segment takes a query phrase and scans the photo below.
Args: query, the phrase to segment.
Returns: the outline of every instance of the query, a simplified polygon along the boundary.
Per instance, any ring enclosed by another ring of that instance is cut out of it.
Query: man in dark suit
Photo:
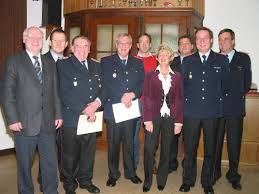
[[[218,120],[222,115],[222,101],[223,95],[228,86],[227,82],[228,70],[228,62],[225,56],[216,53],[211,50],[213,39],[213,34],[211,30],[205,27],[201,27],[195,32],[197,52],[183,59],[183,65],[184,69],[183,73],[184,87],[184,96],[185,100],[184,109],[184,127],[183,131],[184,139],[184,162],[183,183],[178,191],[184,192],[188,192],[191,187],[195,185],[197,170],[196,159],[197,161],[197,150],[199,143],[201,128],[203,129],[204,155],[203,165],[201,175],[201,183],[205,194],[214,194],[213,185],[213,179],[215,154],[217,127]]]
[[[59,60],[64,58],[64,51],[68,45],[68,41],[65,33],[62,29],[58,28],[55,28],[50,34],[50,40],[49,42],[50,50],[46,53],[43,55],[47,57],[55,63]],[[63,181],[63,176],[61,172],[61,130],[57,130],[56,133],[56,138],[58,158],[58,165],[60,177],[60,180]],[[40,189],[42,193],[42,187],[41,183],[42,183],[41,179],[41,175],[40,166],[39,169],[38,181],[40,185]]]
[[[112,187],[116,185],[116,182],[119,178],[121,174],[119,170],[120,144],[123,143],[124,174],[125,178],[130,179],[135,184],[139,184],[142,182],[136,174],[134,169],[133,146],[134,119],[129,120],[122,122],[116,124],[113,113],[112,104],[119,103],[123,103],[126,107],[130,107],[132,100],[137,98],[141,95],[144,78],[144,69],[142,61],[129,55],[132,44],[132,37],[128,34],[119,34],[116,39],[117,54],[102,58],[101,63],[104,81],[104,85],[108,99],[104,107],[104,117],[107,122],[108,155],[109,177],[106,185]]]
[[[227,145],[229,164],[229,170],[226,175],[226,177],[232,185],[233,189],[240,190],[242,189],[240,182],[241,176],[238,172],[241,145],[243,129],[243,119],[245,115],[245,94],[249,91],[251,84],[251,79],[252,75],[251,70],[251,63],[250,58],[247,54],[239,52],[234,49],[235,43],[235,33],[230,29],[224,29],[219,32],[218,38],[219,40],[219,46],[221,54],[226,55],[229,61],[230,75],[229,77],[230,81],[230,88],[229,92],[225,95],[223,103],[224,117],[221,118],[218,129],[218,135],[216,152],[215,173],[215,180],[218,180],[221,176],[221,162],[222,150],[225,132],[226,130]]]
[[[192,54],[193,46],[190,36],[186,35],[185,35],[178,37],[178,43],[179,53],[180,55],[174,58],[170,66],[170,68],[174,71],[178,72],[182,74],[183,70],[182,64],[183,58]],[[179,133],[172,138],[170,156],[169,169],[169,173],[170,173],[177,170],[178,166],[178,162],[177,158],[178,152],[178,145]]]
[[[91,42],[86,36],[78,36],[73,39],[71,49],[74,55],[69,58],[58,61],[57,65],[58,71],[60,92],[60,96],[63,106],[63,111],[64,123],[61,129],[62,139],[62,173],[64,176],[64,188],[67,194],[75,194],[75,190],[78,186],[85,189],[91,193],[98,193],[101,191],[92,182],[95,153],[96,137],[96,133],[92,133],[80,135],[77,135],[77,126],[80,114],[85,114],[88,118],[89,123],[95,121],[95,113],[96,111],[104,101],[104,97],[101,96],[102,88],[101,68],[97,62],[87,59],[90,49]]]
[[[25,51],[13,56],[7,58],[5,66],[3,81],[3,108],[8,126],[13,132],[14,138],[18,170],[18,192],[22,194],[33,194],[34,192],[31,174],[31,168],[36,148],[38,145],[42,175],[42,185],[44,193],[52,194],[57,193],[58,182],[57,177],[57,168],[55,142],[55,137],[56,129],[62,125],[61,112],[61,105],[58,96],[56,76],[56,65],[46,57],[39,54],[42,47],[42,33],[39,28],[33,26],[26,29],[23,33],[23,41],[25,44]]]

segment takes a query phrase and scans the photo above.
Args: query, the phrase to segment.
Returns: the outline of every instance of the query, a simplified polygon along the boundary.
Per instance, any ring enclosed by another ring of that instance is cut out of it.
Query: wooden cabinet
[[[115,36],[118,32],[126,32],[132,35],[133,43],[131,53],[133,55],[137,53],[136,41],[139,34],[145,32],[151,34],[153,44],[152,51],[154,53],[159,44],[165,43],[172,47],[177,53],[177,40],[180,35],[187,34],[193,36],[195,28],[202,26],[203,16],[194,9],[192,8],[126,8],[106,9],[87,9],[65,15],[65,30],[70,40],[79,33],[87,36],[92,41],[90,57],[100,59],[103,55],[108,55],[115,52],[114,42]]]
[[[244,119],[244,124],[243,133],[242,144],[241,148],[240,163],[247,164],[255,165],[259,165],[259,118],[259,94],[248,94],[246,98],[246,115]],[[228,160],[227,149],[226,140],[225,138],[224,142],[222,154],[222,160],[227,162]],[[201,137],[199,146],[198,151],[198,157],[202,158],[203,156],[203,137]]]

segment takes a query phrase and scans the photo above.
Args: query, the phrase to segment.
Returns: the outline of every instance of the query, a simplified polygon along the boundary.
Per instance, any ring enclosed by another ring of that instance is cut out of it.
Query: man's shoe
[[[90,193],[100,193],[100,189],[92,183],[85,185],[79,185],[79,187],[85,189]]]
[[[185,184],[182,184],[180,188],[179,189],[180,192],[189,192],[190,190],[190,186]]]
[[[117,184],[116,183],[117,180],[113,178],[109,178],[106,183],[106,186],[113,187]]]
[[[206,187],[208,188],[204,188],[204,193],[207,194],[214,194],[214,191],[212,187]]]
[[[164,187],[165,186],[158,185],[157,187],[159,191],[163,191]]]
[[[136,175],[134,176],[131,178],[130,177],[131,182],[135,183],[133,184],[138,184],[142,183],[142,180]]]
[[[149,188],[144,186],[143,188],[143,192],[147,192],[151,189]]]
[[[230,183],[232,184],[232,188],[239,191],[242,190],[242,186],[241,186],[240,182],[232,182],[234,183]]]

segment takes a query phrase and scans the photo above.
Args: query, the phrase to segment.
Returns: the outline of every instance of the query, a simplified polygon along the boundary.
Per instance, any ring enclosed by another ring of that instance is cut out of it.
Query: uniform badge
[[[116,78],[117,76],[117,74],[115,73],[113,73],[113,78]]]
[[[73,85],[76,87],[78,85],[77,80],[77,79],[78,78],[74,77]]]
[[[192,79],[192,72],[189,72],[189,79]]]

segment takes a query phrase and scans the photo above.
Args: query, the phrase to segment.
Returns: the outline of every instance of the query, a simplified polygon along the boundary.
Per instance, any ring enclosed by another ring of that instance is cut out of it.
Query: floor
[[[127,180],[122,176],[118,181],[115,187],[111,188],[106,186],[108,168],[107,170],[107,153],[103,151],[98,150],[96,153],[94,175],[93,181],[100,189],[103,194],[142,194],[142,185],[136,185],[132,184],[129,180]],[[259,182],[259,168],[252,166],[240,166],[240,172],[242,175],[241,183],[243,187],[242,191],[237,191],[233,190],[231,186],[223,176],[217,183],[214,188],[216,194],[259,194],[259,187],[258,189]],[[0,194],[13,194],[17,193],[16,172],[16,160],[14,154],[10,154],[5,156],[0,156]],[[156,181],[154,176],[153,185],[151,189],[148,193],[151,194],[163,193],[164,194],[171,194],[182,193],[178,191],[181,184],[182,176],[182,170],[180,167],[177,171],[169,175],[166,187],[162,192],[159,192],[156,186]],[[36,180],[37,175],[38,171],[38,159],[37,154],[32,168],[33,177],[35,188],[35,193],[40,194],[39,186]],[[192,188],[189,194],[202,194],[203,191],[199,182],[200,180],[198,176],[196,184],[194,188]],[[144,178],[143,163],[143,159],[141,156],[141,163],[138,168],[137,173],[139,177]],[[85,190],[77,188],[76,193],[78,194],[89,193]],[[58,190],[60,194],[64,194],[64,191],[61,183],[60,182]],[[198,161],[198,174],[200,174],[201,164],[202,161]],[[223,167],[223,173],[227,172],[226,171],[227,166],[226,163]],[[120,165],[121,171],[123,175],[122,165]]]

